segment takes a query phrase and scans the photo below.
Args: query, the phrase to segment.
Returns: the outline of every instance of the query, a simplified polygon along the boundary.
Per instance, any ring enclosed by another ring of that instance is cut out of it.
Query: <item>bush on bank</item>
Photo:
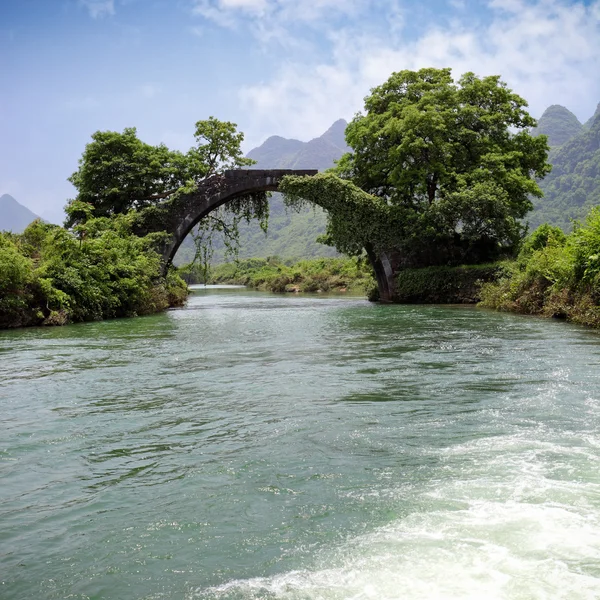
[[[71,232],[61,227],[35,221],[20,235],[0,232],[0,328],[18,327],[36,325],[60,325],[68,323],[147,314],[158,312],[170,306],[181,306],[187,298],[187,286],[175,272],[170,272],[166,278],[162,277],[160,257],[151,247],[155,240],[150,236],[139,238],[130,232],[130,215],[119,215],[118,217],[90,219],[79,231]]]
[[[314,292],[347,291],[366,294],[376,285],[373,278],[371,267],[363,261],[351,258],[324,258],[296,261],[284,261],[276,257],[255,258],[222,264],[212,268],[205,278],[200,268],[194,269],[188,266],[182,269],[183,276],[189,281],[199,281],[211,284],[232,284],[243,285],[259,290],[275,292]]]
[[[573,232],[567,236],[558,228],[546,224],[542,225],[529,236],[516,260],[505,264],[505,275],[496,282],[484,285],[481,294],[483,306],[500,310],[565,319],[572,322],[600,328],[600,207],[595,207],[588,215],[584,223],[575,225]]]

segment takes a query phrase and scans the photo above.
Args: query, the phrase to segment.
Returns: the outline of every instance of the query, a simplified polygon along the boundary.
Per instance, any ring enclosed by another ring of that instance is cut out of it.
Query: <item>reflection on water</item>
[[[568,325],[459,307],[376,306],[357,298],[267,294],[237,289],[197,289],[186,308],[155,316],[49,329],[41,328],[0,333],[0,400],[4,424],[0,436],[0,597],[4,598],[223,598],[590,599],[600,597],[600,433],[600,339],[597,333]]]

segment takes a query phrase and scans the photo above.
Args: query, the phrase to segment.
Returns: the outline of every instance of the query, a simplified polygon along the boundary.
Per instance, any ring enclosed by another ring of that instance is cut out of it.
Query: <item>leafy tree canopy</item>
[[[211,118],[196,123],[195,136],[197,144],[186,153],[170,150],[164,145],[152,146],[139,139],[135,128],[126,128],[123,132],[101,131],[94,133],[79,162],[79,169],[68,178],[77,190],[76,206],[68,206],[68,227],[85,220],[90,217],[81,203],[92,205],[94,217],[108,216],[151,206],[172,196],[180,190],[192,191],[199,181],[224,170],[251,165],[253,161],[244,157],[241,150],[244,133],[236,132],[236,124]]]
[[[381,234],[389,240],[389,224],[394,223],[394,249],[404,257],[406,263],[415,266],[444,263],[487,260],[516,244],[522,235],[521,220],[532,207],[529,197],[542,195],[535,178],[544,177],[550,168],[546,161],[548,148],[546,136],[531,137],[529,130],[536,122],[525,110],[526,101],[511,91],[497,76],[479,78],[468,72],[455,83],[448,68],[396,72],[382,85],[373,89],[365,101],[365,113],[356,116],[346,129],[346,139],[353,151],[344,155],[335,171],[386,206],[380,210]],[[341,249],[349,249],[356,240],[346,239],[355,228],[332,227],[329,233],[344,232],[342,236],[331,235],[331,242]],[[330,194],[331,180],[323,180],[324,194]],[[294,194],[297,198],[303,192],[295,182]],[[314,195],[314,183],[306,185]]]

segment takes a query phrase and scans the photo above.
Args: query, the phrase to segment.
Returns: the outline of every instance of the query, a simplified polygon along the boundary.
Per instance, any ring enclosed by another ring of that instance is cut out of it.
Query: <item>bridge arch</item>
[[[147,223],[139,228],[138,233],[144,235],[152,231],[165,231],[170,234],[160,249],[163,266],[163,276],[167,273],[177,251],[184,240],[198,222],[214,210],[234,199],[261,192],[278,191],[282,179],[287,175],[306,176],[315,176],[318,170],[303,170],[285,169],[269,170],[245,169],[226,171],[222,174],[214,175],[201,182],[195,192],[180,196],[167,205],[157,207],[157,212],[152,219],[152,224]],[[394,300],[394,276],[397,259],[393,254],[375,253],[368,242],[364,248],[373,267],[378,285],[380,302],[390,302]]]
[[[285,169],[271,170],[245,169],[226,171],[222,174],[211,176],[199,184],[197,191],[178,198],[169,209],[169,213],[161,223],[163,229],[171,233],[171,238],[162,246],[163,272],[166,272],[182,242],[200,220],[219,207],[234,199],[261,192],[277,191],[282,178],[288,175],[312,176],[317,174],[318,170],[301,170]]]

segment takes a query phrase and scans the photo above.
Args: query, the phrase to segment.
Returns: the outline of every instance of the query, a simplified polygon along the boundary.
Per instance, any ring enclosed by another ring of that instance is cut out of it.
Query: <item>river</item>
[[[215,599],[590,600],[600,598],[600,333],[563,323],[491,312],[470,307],[378,306],[358,298],[267,294],[237,289],[194,290],[187,307],[156,316],[68,326],[0,332],[0,599]]]

